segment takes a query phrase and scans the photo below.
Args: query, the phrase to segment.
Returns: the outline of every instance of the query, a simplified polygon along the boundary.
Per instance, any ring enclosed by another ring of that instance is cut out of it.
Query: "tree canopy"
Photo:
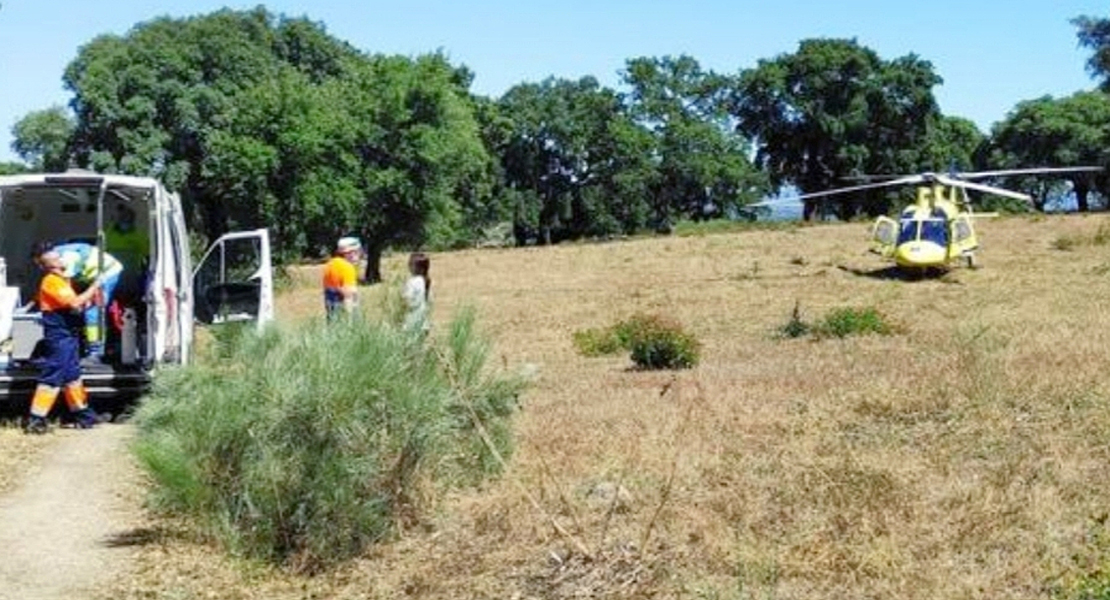
[[[797,52],[759,61],[757,67],[741,71],[733,101],[733,113],[739,121],[739,129],[756,140],[756,163],[767,172],[773,185],[793,184],[803,192],[814,192],[843,185],[842,177],[870,173],[894,173],[915,171],[922,161],[921,146],[925,143],[930,126],[941,116],[931,89],[942,81],[929,62],[912,55],[885,62],[876,53],[853,40],[833,39],[811,39],[802,41]],[[841,202],[841,217],[850,217],[860,208],[858,199],[846,197]],[[869,213],[884,212],[886,208],[882,203],[863,206]],[[817,204],[808,201],[805,214],[811,217]]]
[[[648,203],[648,185],[653,177],[650,134],[629,119],[616,92],[600,86],[594,78],[587,77],[576,81],[549,79],[539,84],[522,84],[511,89],[498,101],[498,110],[505,120],[505,128],[494,149],[503,164],[505,185],[513,191],[514,229],[518,242],[524,243],[531,239],[543,243],[590,235],[601,236],[633,231],[645,225]]]
[[[930,122],[921,148],[917,168],[937,172],[954,169],[962,171],[975,169],[981,162],[981,153],[987,138],[978,128],[975,123],[966,118],[953,116],[943,116]]]
[[[320,22],[274,15],[261,7],[244,11],[227,9],[188,18],[163,17],[140,23],[124,35],[101,35],[85,44],[64,71],[63,82],[73,95],[68,108],[52,107],[26,114],[13,129],[15,150],[26,164],[0,165],[0,170],[61,170],[71,166],[158,177],[184,197],[191,225],[210,238],[232,228],[271,227],[279,254],[289,259],[325,255],[339,235],[359,234],[371,254],[365,278],[376,281],[380,254],[389,247],[454,247],[472,243],[494,224],[510,221],[518,245],[669,229],[675,220],[729,217],[740,207],[790,185],[807,193],[841,186],[852,176],[956,169],[1107,164],[1107,97],[1097,92],[1023,102],[986,137],[969,119],[941,114],[932,91],[942,81],[930,62],[912,54],[888,60],[853,39],[806,39],[796,49],[728,75],[706,70],[692,56],[636,57],[625,62],[619,89],[608,89],[591,76],[520,83],[496,99],[471,94],[472,72],[439,53],[403,57],[365,53],[330,35]],[[1105,90],[1110,90],[1110,20],[1079,16],[1074,21],[1081,44],[1094,52],[1087,66]],[[898,191],[880,190],[836,199],[841,218],[888,212]],[[1085,210],[1088,189],[1105,190],[1105,178],[1075,175],[1071,180]],[[809,201],[804,212],[811,218],[817,205]]]
[[[1006,119],[994,126],[990,150],[991,163],[1003,167],[1038,167],[1103,166],[1110,163],[1110,152],[1106,149],[1110,139],[1110,97],[1099,91],[1079,92],[1064,99],[1054,99],[1048,96],[1019,103]],[[1079,211],[1087,211],[1089,207],[1088,195],[1091,190],[1105,185],[1105,176],[1080,172],[1066,176],[1072,183]],[[1039,194],[1038,207],[1043,205],[1043,194]],[[1028,190],[1035,194],[1039,189],[1035,186]]]
[[[69,145],[75,125],[72,119],[63,107],[57,106],[43,110],[34,111],[24,116],[13,128],[14,143],[13,148],[20,157],[35,171],[53,172],[63,172],[68,166],[69,158]]]
[[[464,236],[465,209],[488,200],[488,159],[468,99],[469,76],[436,54],[414,58],[367,55],[328,35],[321,25],[302,19],[276,18],[261,8],[243,12],[227,10],[188,19],[163,18],[139,25],[123,37],[101,36],[84,47],[66,70],[65,83],[75,95],[71,104],[78,119],[71,146],[77,162],[102,171],[152,175],[181,190],[202,230],[211,238],[233,226],[273,226],[280,252],[289,256],[320,255],[342,234],[354,231],[364,236],[371,258],[366,277],[377,279],[380,251],[392,244],[451,243]]]
[[[748,142],[739,132],[728,110],[732,78],[702,70],[696,60],[689,56],[669,57],[659,58],[639,58],[628,61],[623,79],[630,88],[629,109],[633,118],[653,133],[658,174],[652,183],[653,209],[657,227],[665,228],[673,217],[700,219],[723,216],[739,206],[758,200],[765,190],[765,179],[748,160]]]
[[[340,75],[361,55],[345,44],[328,37],[321,26],[299,19],[276,18],[260,8],[243,12],[223,10],[208,15],[179,19],[164,17],[138,25],[124,36],[102,35],[81,48],[77,57],[67,67],[63,82],[75,94],[70,104],[78,119],[72,147],[77,162],[99,171],[149,175],[163,179],[170,187],[181,190],[207,236],[217,235],[227,229],[230,208],[220,189],[213,187],[206,177],[206,161],[221,158],[210,151],[211,140],[227,127],[242,101],[258,99],[258,88],[287,75],[288,68],[302,73],[307,81],[317,84]]]
[[[1089,49],[1093,52],[1086,64],[1087,70],[1092,76],[1100,79],[1099,87],[1105,92],[1110,92],[1110,19],[1097,18],[1088,16],[1080,16],[1072,20],[1072,24],[1076,26],[1080,45]]]

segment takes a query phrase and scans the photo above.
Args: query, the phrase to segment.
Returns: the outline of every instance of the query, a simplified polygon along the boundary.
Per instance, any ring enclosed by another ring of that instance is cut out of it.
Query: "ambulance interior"
[[[149,359],[150,350],[147,346],[146,273],[149,269],[153,232],[150,225],[150,214],[154,202],[150,190],[121,187],[107,187],[100,202],[101,189],[95,184],[78,184],[63,187],[31,184],[0,189],[0,308],[0,367],[29,360],[42,334],[38,311],[33,302],[42,274],[32,259],[32,251],[38,242],[106,244],[107,237],[100,234],[112,227],[122,217],[133,221],[133,233],[145,240],[145,253],[141,243],[138,251],[130,251],[128,257],[117,256],[125,265],[113,295],[112,304],[101,311],[101,331],[106,337],[104,364],[122,366],[139,364]]]

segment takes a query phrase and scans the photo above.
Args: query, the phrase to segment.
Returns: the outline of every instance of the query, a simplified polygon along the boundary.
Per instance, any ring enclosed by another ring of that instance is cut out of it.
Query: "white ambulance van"
[[[180,199],[152,178],[97,174],[83,170],[52,174],[21,174],[0,177],[0,403],[27,400],[36,384],[35,352],[42,335],[39,312],[33,301],[41,275],[31,257],[37,242],[94,244],[124,262],[124,271],[113,294],[112,305],[101,311],[100,331],[107,333],[103,358],[82,363],[83,380],[93,398],[132,397],[146,391],[157,366],[189,362],[195,325],[254,320],[260,327],[274,316],[270,242],[266,229],[226,234],[209,247],[194,272],[190,254],[191,246]],[[113,252],[113,227],[120,227],[121,215],[126,215],[130,249]]]

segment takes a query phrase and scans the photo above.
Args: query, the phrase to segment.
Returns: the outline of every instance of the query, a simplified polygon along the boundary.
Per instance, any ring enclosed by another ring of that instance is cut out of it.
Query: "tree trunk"
[[[1040,183],[1030,193],[1032,206],[1034,211],[1040,213],[1044,214],[1048,196],[1047,185]]]
[[[381,272],[381,261],[383,249],[376,246],[371,245],[365,247],[365,256],[366,264],[362,283],[367,285],[379,283],[382,279]]]
[[[528,228],[518,220],[514,220],[512,229],[515,242],[517,246],[522,247],[526,245],[529,237],[528,232]]]
[[[1082,183],[1078,181],[1074,182],[1074,190],[1076,195],[1077,205],[1077,211],[1085,213],[1089,211],[1089,202],[1088,198],[1089,192],[1089,187],[1086,183]]]
[[[836,207],[836,213],[837,217],[840,221],[847,222],[851,221],[859,213],[858,208],[854,203],[847,200],[841,200]]]
[[[803,219],[807,222],[814,222],[818,205],[816,201],[806,200],[803,204]]]

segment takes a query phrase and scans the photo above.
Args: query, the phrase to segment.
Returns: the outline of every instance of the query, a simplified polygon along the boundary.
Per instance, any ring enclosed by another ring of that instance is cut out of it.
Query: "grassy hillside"
[[[850,224],[541,248],[455,252],[431,256],[437,319],[441,322],[460,304],[474,304],[505,365],[536,364],[540,375],[516,420],[517,452],[506,475],[483,489],[443,499],[439,515],[328,576],[302,579],[226,559],[173,523],[151,521],[150,542],[141,547],[138,574],[103,592],[112,598],[357,598],[545,598],[600,597],[717,598],[1027,598],[1069,594],[1105,560],[1110,464],[1110,278],[1110,218],[1099,217],[1007,218],[983,223],[982,270],[956,270],[939,279],[908,281],[878,277],[886,265],[865,251],[866,226]],[[704,344],[698,367],[674,373],[632,371],[627,356],[585,358],[574,351],[572,332],[612,324],[637,312],[654,312],[679,321]],[[796,303],[808,321],[843,307],[874,308],[895,326],[896,333],[820,340],[778,338]],[[321,311],[316,270],[304,268],[278,303],[281,317],[293,319]],[[389,259],[386,272],[400,276],[403,256]]]

